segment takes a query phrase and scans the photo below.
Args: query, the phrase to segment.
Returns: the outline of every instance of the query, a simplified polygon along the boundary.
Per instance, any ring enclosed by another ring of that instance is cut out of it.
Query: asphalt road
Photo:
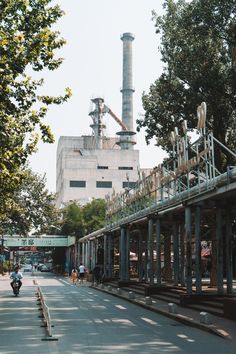
[[[51,274],[36,273],[34,277],[26,272],[20,296],[15,298],[12,293],[8,278],[0,278],[0,354],[104,354],[129,353],[152,354],[176,353],[187,354],[208,354],[212,352],[216,354],[235,354],[236,349],[232,342],[209,333],[184,325],[120,299],[88,287],[84,285],[72,285],[68,279],[55,277]],[[41,327],[42,321],[35,293],[37,289],[36,281],[40,286],[45,296],[46,302],[50,310],[53,326],[52,339],[58,339],[49,342],[46,329]]]

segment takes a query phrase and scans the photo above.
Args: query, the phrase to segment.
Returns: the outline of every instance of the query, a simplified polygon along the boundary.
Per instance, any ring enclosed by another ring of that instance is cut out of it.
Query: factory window
[[[121,170],[133,170],[133,167],[123,166],[119,166],[118,169]]]
[[[71,180],[70,183],[70,187],[74,187],[85,188],[86,186],[86,181],[78,180]]]
[[[99,188],[112,188],[112,182],[110,181],[96,181],[96,187]]]
[[[98,164],[97,169],[108,169],[108,166],[99,166]]]
[[[125,188],[131,188],[131,189],[135,187],[136,186],[136,182],[131,182],[125,181],[124,183],[123,181],[122,187]]]

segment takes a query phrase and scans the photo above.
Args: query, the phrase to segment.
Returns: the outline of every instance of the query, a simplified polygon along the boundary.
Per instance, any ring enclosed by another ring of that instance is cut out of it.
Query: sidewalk
[[[121,288],[119,290],[111,287],[100,284],[96,286],[92,284],[90,286],[99,290],[110,294],[114,296],[122,298],[137,305],[155,312],[168,317],[185,324],[208,332],[222,337],[229,340],[234,341],[236,347],[236,321],[231,320],[221,317],[215,316],[209,313],[209,324],[201,323],[200,320],[200,312],[185,307],[175,306],[170,308],[176,309],[175,313],[171,313],[167,302],[151,298],[152,297],[146,297],[126,291]]]

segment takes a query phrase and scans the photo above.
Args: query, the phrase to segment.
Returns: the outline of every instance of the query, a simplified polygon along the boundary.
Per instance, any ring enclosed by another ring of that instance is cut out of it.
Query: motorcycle
[[[19,279],[14,279],[12,284],[13,290],[14,295],[17,296],[19,295],[19,290],[20,286]]]

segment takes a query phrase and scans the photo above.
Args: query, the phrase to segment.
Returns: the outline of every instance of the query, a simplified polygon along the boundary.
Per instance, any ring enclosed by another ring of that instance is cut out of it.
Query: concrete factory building
[[[67,202],[76,200],[82,204],[89,202],[94,198],[105,198],[106,194],[118,193],[125,188],[132,188],[138,179],[140,171],[139,160],[139,151],[134,149],[135,141],[135,133],[133,130],[133,94],[134,92],[132,80],[132,43],[134,36],[130,33],[124,33],[121,38],[123,42],[123,83],[121,91],[122,93],[122,120],[105,104],[104,99],[99,97],[92,99],[95,108],[89,113],[92,120],[91,126],[93,133],[91,136],[70,137],[60,137],[57,148],[57,163],[56,168],[57,178],[56,182],[57,200],[56,204],[58,208],[62,206]],[[103,120],[105,114],[111,115],[116,122],[120,125],[120,130],[116,133],[118,137],[105,137],[105,126]]]

